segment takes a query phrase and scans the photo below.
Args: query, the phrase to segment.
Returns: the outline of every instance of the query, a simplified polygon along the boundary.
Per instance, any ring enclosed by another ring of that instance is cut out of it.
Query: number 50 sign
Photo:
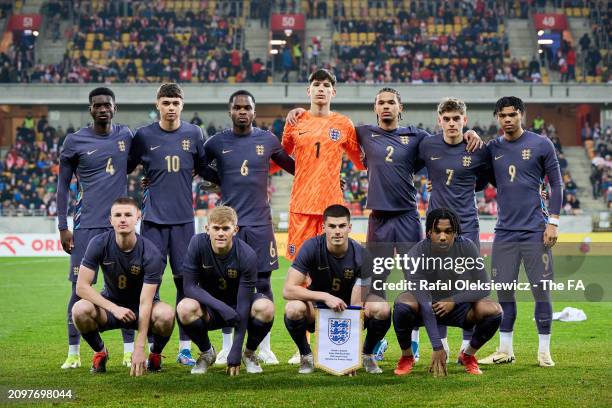
[[[276,14],[272,14],[271,21],[271,27],[273,31],[283,31],[289,29],[296,31],[303,31],[305,28],[305,18],[303,14]]]

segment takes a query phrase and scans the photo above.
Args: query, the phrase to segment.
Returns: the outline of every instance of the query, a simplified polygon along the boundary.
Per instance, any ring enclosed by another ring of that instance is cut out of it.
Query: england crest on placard
[[[341,136],[341,134],[340,130],[332,128],[329,131],[329,135],[332,141],[334,141],[334,142],[339,140]]]
[[[350,339],[351,325],[351,319],[331,318],[328,321],[328,336],[331,342],[337,345],[341,345],[345,343]]]

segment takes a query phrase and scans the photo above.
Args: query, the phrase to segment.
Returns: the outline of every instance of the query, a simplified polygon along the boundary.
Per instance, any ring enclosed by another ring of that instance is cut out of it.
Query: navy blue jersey
[[[462,231],[467,232],[477,231],[479,229],[478,214],[475,198],[475,190],[478,179],[486,179],[489,170],[487,150],[483,148],[471,153],[467,152],[465,141],[455,145],[446,144],[442,135],[436,135],[423,139],[419,147],[419,158],[425,163],[432,186],[428,209],[428,213],[434,209],[444,207],[453,209],[458,215]]]
[[[104,278],[104,287],[101,294],[115,304],[133,309],[138,307],[143,284],[161,284],[163,269],[161,254],[152,242],[138,234],[135,247],[129,252],[122,251],[117,244],[114,229],[96,236],[91,240],[82,261],[82,265],[95,271],[101,266]]]
[[[216,169],[219,179],[223,204],[231,207],[238,213],[238,226],[249,226],[266,225],[271,223],[271,213],[268,196],[268,187],[270,159],[289,172],[293,174],[295,170],[295,164],[293,160],[284,150],[276,136],[270,132],[255,127],[249,135],[236,135],[231,128],[216,134],[204,144],[206,155],[212,167]]]
[[[370,209],[382,211],[404,211],[416,209],[416,191],[413,180],[414,173],[420,170],[423,166],[418,159],[418,151],[420,142],[429,134],[423,130],[412,126],[406,127],[400,127],[393,131],[386,131],[377,126],[366,125],[356,127],[358,139],[365,156],[364,161],[368,171],[368,191],[366,207]]]
[[[184,286],[185,297],[195,299],[207,308],[211,309],[220,314],[227,326],[236,326],[232,347],[228,356],[228,364],[239,364],[242,346],[248,324],[257,278],[257,256],[250,246],[235,236],[229,253],[222,257],[217,255],[213,251],[209,235],[202,233],[192,237],[184,262],[182,271]]]
[[[408,254],[409,258],[422,260],[416,269],[404,270],[405,280],[415,282],[415,294],[420,307],[420,312],[434,350],[443,349],[437,326],[436,317],[431,303],[451,299],[456,303],[474,302],[488,295],[489,291],[484,289],[464,290],[459,290],[455,284],[458,280],[476,284],[480,283],[486,284],[490,281],[484,267],[484,261],[478,264],[479,251],[475,244],[468,239],[459,236],[455,238],[454,244],[447,253],[433,253],[432,248],[432,243],[429,238],[422,241],[412,247]],[[450,287],[437,290],[429,290],[421,284],[436,284],[436,282],[448,283]]]
[[[550,212],[556,215],[560,214],[562,198],[562,182],[559,165],[553,143],[547,138],[529,131],[525,131],[516,141],[509,141],[501,136],[488,143],[487,148],[494,174],[497,188],[498,216],[496,230],[533,231],[543,231],[548,221],[548,211],[540,194],[540,190],[546,175],[551,186],[550,199]]]
[[[132,133],[128,127],[123,125],[113,125],[110,133],[106,135],[100,135],[95,133],[92,127],[85,127],[66,137],[60,155],[60,173],[58,178],[57,197],[58,226],[61,231],[67,229],[67,215],[70,184],[73,174],[77,176],[78,188],[74,219],[74,228],[101,228],[110,227],[110,209],[114,200],[127,194],[127,168],[128,154],[132,141]]]
[[[364,263],[364,249],[360,244],[349,238],[348,252],[343,256],[339,258],[330,253],[326,244],[326,235],[322,234],[307,240],[300,249],[298,254],[292,265],[293,268],[311,278],[310,290],[329,293],[343,300],[346,304],[350,306],[352,289],[357,278],[364,278],[366,274],[362,270]]]
[[[203,147],[203,136],[201,128],[181,120],[180,128],[169,132],[162,129],[158,122],[137,129],[135,134],[130,153],[129,169],[130,173],[138,164],[143,163],[145,175],[149,180],[149,187],[144,191],[143,204],[143,220],[164,225],[182,224],[193,221],[194,215],[193,207],[192,182],[194,171],[206,179],[210,179],[206,169],[208,168]]]
[[[214,254],[209,235],[205,233],[201,233],[192,237],[183,266],[183,277],[185,282],[190,281],[197,283],[199,287],[218,300],[235,309],[239,301],[238,297],[239,287],[246,287],[252,291],[255,286],[257,274],[257,256],[250,246],[238,238],[234,236],[232,248],[228,254],[223,257]]]

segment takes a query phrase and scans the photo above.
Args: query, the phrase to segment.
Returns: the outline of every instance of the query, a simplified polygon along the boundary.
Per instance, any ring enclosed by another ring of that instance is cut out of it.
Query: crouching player
[[[185,297],[177,306],[178,317],[192,341],[199,347],[201,354],[191,372],[193,374],[205,374],[216,359],[216,353],[209,340],[208,331],[234,326],[235,332],[231,349],[227,359],[227,373],[233,376],[240,373],[241,358],[245,364],[247,373],[261,373],[262,369],[254,352],[273,325],[274,304],[262,293],[254,294],[257,277],[257,256],[251,247],[236,236],[238,230],[236,213],[231,207],[219,206],[210,211],[208,218],[207,233],[196,234],[191,240],[183,265],[184,289]],[[244,352],[241,350],[246,332],[248,335]]]
[[[113,230],[95,236],[89,243],[80,267],[76,288],[77,295],[81,298],[73,307],[72,314],[75,325],[83,337],[95,352],[91,372],[96,373],[105,372],[108,353],[99,332],[115,329],[137,329],[138,333],[132,358],[130,375],[139,376],[145,373],[145,361],[147,371],[161,371],[161,352],[169,340],[173,330],[174,314],[173,308],[160,301],[158,291],[163,272],[161,254],[152,242],[135,233],[135,228],[140,216],[136,200],[125,197],[115,200],[111,208],[111,222]],[[104,279],[104,288],[100,294],[91,286],[98,268],[102,268]],[[149,330],[153,335],[153,344],[147,361],[145,355],[145,347]]]
[[[428,214],[426,222],[427,238],[413,247],[407,255],[411,258],[421,258],[421,263],[413,270],[404,272],[408,284],[414,284],[413,289],[398,296],[394,304],[393,321],[398,341],[402,350],[402,355],[394,372],[398,375],[410,374],[415,360],[411,348],[411,333],[414,328],[425,326],[433,348],[432,359],[429,369],[436,376],[447,376],[446,361],[447,357],[441,341],[438,326],[454,326],[469,330],[475,330],[468,346],[460,353],[459,359],[469,374],[482,374],[474,355],[498,330],[502,317],[502,310],[499,304],[487,298],[490,290],[458,290],[458,282],[464,285],[483,283],[487,285],[489,281],[477,248],[473,242],[461,236],[461,228],[456,214],[448,208],[437,208]]]
[[[367,294],[370,277],[363,267],[368,264],[364,258],[367,254],[360,244],[348,237],[351,227],[349,210],[341,205],[333,205],[324,210],[323,217],[323,234],[307,240],[300,249],[296,258],[289,270],[283,292],[283,296],[288,302],[285,308],[285,324],[290,335],[298,347],[301,357],[299,373],[308,374],[314,372],[314,361],[310,346],[306,337],[306,331],[314,332],[315,322],[314,303],[323,303],[328,307],[339,312],[345,310],[348,305],[364,306],[365,324],[367,333],[363,347],[363,366],[366,372],[376,374],[382,373],[376,362],[372,353],[376,343],[384,337],[391,324],[390,307],[384,299],[372,294]]]

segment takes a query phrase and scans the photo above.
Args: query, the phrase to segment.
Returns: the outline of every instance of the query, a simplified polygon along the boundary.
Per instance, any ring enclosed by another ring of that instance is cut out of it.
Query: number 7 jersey
[[[350,118],[332,111],[329,116],[321,117],[313,116],[308,110],[299,119],[297,125],[293,126],[287,123],[284,130],[282,144],[288,154],[293,155],[295,162],[295,177],[292,188],[290,203],[290,213],[321,215],[326,208],[331,205],[344,203],[343,195],[340,187],[340,171],[342,163],[342,155],[344,151],[359,170],[364,169],[360,159],[360,150],[354,126]]]

